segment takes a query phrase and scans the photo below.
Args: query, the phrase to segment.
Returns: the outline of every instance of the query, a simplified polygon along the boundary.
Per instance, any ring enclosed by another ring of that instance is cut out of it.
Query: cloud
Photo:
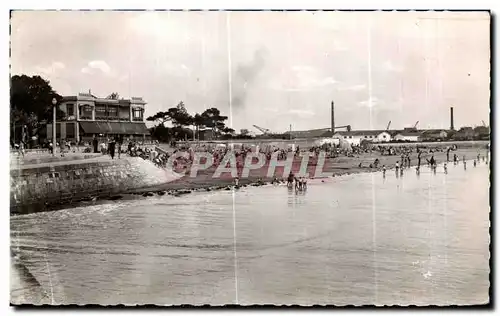
[[[366,85],[362,84],[358,84],[360,85],[347,86],[339,87],[338,90],[343,91],[361,91],[366,89]]]
[[[284,70],[279,78],[276,78],[270,85],[272,89],[282,91],[307,91],[324,88],[338,83],[333,77],[322,77],[320,73],[316,69],[309,66],[299,65],[291,67],[288,71]]]
[[[314,116],[315,113],[311,111],[307,110],[295,109],[291,109],[293,110],[289,110],[289,113],[301,116]]]
[[[392,72],[399,72],[403,71],[403,68],[393,64],[391,61],[387,61],[382,64],[383,69]]]
[[[99,60],[93,60],[95,61],[90,61],[87,66],[81,69],[81,72],[87,74],[95,74],[96,70],[101,72],[107,75],[111,75],[111,68],[105,61]]]
[[[167,73],[168,74],[172,76],[179,77],[189,77],[191,74],[191,70],[186,65],[182,64],[176,64],[168,63],[164,65],[164,68]]]
[[[378,106],[381,104],[379,99],[375,97],[373,97],[366,100],[362,101],[358,103],[359,105],[364,107],[373,108]]]
[[[42,74],[47,75],[49,76],[54,74],[60,70],[65,68],[65,66],[63,63],[59,62],[53,62],[52,64],[46,67],[38,66],[34,69]]]
[[[343,43],[339,41],[335,41],[334,44],[333,50],[334,49],[336,51],[346,51],[348,50],[348,46]]]

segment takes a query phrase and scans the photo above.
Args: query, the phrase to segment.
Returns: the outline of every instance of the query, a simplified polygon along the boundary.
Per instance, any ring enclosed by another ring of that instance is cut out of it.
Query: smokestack
[[[450,107],[450,121],[451,127],[450,125],[450,130],[454,130],[454,118],[453,107]]]
[[[331,129],[332,133],[335,133],[335,125],[334,108],[334,103],[332,100],[331,105]]]

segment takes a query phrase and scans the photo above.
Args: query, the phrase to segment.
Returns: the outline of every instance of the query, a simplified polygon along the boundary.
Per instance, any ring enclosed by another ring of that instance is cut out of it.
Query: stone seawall
[[[128,157],[124,159],[94,162],[71,163],[60,165],[18,169],[11,170],[11,190],[10,194],[11,212],[18,213],[34,212],[40,205],[69,203],[74,201],[97,196],[110,195],[134,189],[168,183],[177,179],[171,172],[156,167],[152,162],[138,158]]]

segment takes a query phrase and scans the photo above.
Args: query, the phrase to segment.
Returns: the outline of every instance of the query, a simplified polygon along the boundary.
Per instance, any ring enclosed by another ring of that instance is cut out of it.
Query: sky
[[[168,109],[183,101],[190,113],[201,112],[208,107],[216,107],[229,117],[227,124],[237,131],[244,128],[257,132],[253,124],[278,132],[300,130],[330,127],[330,104],[334,100],[336,126],[350,125],[355,129],[385,129],[389,121],[394,129],[412,126],[418,121],[418,128],[450,128],[449,107],[454,106],[455,127],[489,124],[490,106],[490,16],[484,12],[257,12],[79,11],[13,11],[11,21],[11,74],[42,75],[60,95],[73,95],[91,90],[94,95],[104,97],[116,91],[122,97],[141,96],[146,102],[146,117]]]

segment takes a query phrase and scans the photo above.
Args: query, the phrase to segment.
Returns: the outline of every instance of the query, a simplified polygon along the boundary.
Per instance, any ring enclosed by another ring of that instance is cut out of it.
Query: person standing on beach
[[[386,173],[386,168],[384,164],[382,167],[383,176],[385,179]]]
[[[477,164],[475,159],[473,162],[473,166],[476,167],[476,163]]]
[[[411,166],[411,160],[410,155],[407,155],[407,158],[408,168],[412,167]]]
[[[443,166],[444,168],[444,173],[447,174],[447,163],[445,162]]]
[[[419,151],[417,159],[418,159],[418,162],[417,167],[420,168],[421,162],[421,151]]]
[[[396,170],[396,174],[398,174],[399,170],[399,161],[396,161],[395,170]]]
[[[447,162],[449,162],[449,155],[451,148],[452,147],[448,147],[447,150],[446,156],[447,158]]]
[[[464,161],[463,164],[464,166],[464,170],[466,170],[466,161]]]

